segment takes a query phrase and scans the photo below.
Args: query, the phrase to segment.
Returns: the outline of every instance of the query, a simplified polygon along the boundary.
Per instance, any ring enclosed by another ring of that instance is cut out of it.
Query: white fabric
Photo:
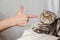
[[[33,31],[32,30],[32,25],[31,28],[30,28],[26,30],[25,31],[21,38],[16,39],[19,40],[57,40],[58,38],[57,37],[45,34],[40,34],[36,33]],[[37,26],[37,23],[33,25],[33,26]]]
[[[31,30],[26,30],[21,38],[17,39],[18,40],[57,40],[58,38],[54,36],[43,34],[38,34],[34,32]]]

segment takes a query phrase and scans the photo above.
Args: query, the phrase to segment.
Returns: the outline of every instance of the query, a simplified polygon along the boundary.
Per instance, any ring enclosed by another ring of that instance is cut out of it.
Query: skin
[[[24,9],[24,7],[22,5],[19,10],[18,10],[16,15],[7,19],[0,21],[0,31],[4,30],[13,26],[25,26],[28,22],[29,18],[37,18],[37,16],[35,15],[28,14],[24,14],[22,13]]]

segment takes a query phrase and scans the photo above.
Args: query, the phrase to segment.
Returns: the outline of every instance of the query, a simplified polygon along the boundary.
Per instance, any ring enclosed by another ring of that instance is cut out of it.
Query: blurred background
[[[42,10],[49,10],[56,13],[58,16],[59,4],[59,0],[0,0],[0,20],[4,20],[5,19],[16,15],[16,13],[19,9],[22,4],[24,6],[24,10],[23,13],[34,14],[38,15],[39,16]],[[31,26],[33,24],[39,21],[39,18],[32,18],[34,19],[30,19],[29,23],[24,27],[16,27],[16,26],[8,29],[2,32],[0,32],[0,40],[15,40],[21,37],[24,31],[25,30]]]

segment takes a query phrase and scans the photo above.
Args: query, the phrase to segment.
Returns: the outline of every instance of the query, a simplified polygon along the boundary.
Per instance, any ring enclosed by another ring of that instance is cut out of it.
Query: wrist
[[[13,23],[10,25],[15,26],[16,26],[16,25],[18,21],[17,17],[16,16],[12,17],[11,21],[12,20],[11,22]]]

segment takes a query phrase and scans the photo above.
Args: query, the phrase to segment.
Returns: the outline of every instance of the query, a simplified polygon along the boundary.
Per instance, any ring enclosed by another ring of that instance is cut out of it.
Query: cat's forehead
[[[48,13],[49,14],[54,12],[52,12],[47,10],[43,10],[42,12],[47,14]]]

